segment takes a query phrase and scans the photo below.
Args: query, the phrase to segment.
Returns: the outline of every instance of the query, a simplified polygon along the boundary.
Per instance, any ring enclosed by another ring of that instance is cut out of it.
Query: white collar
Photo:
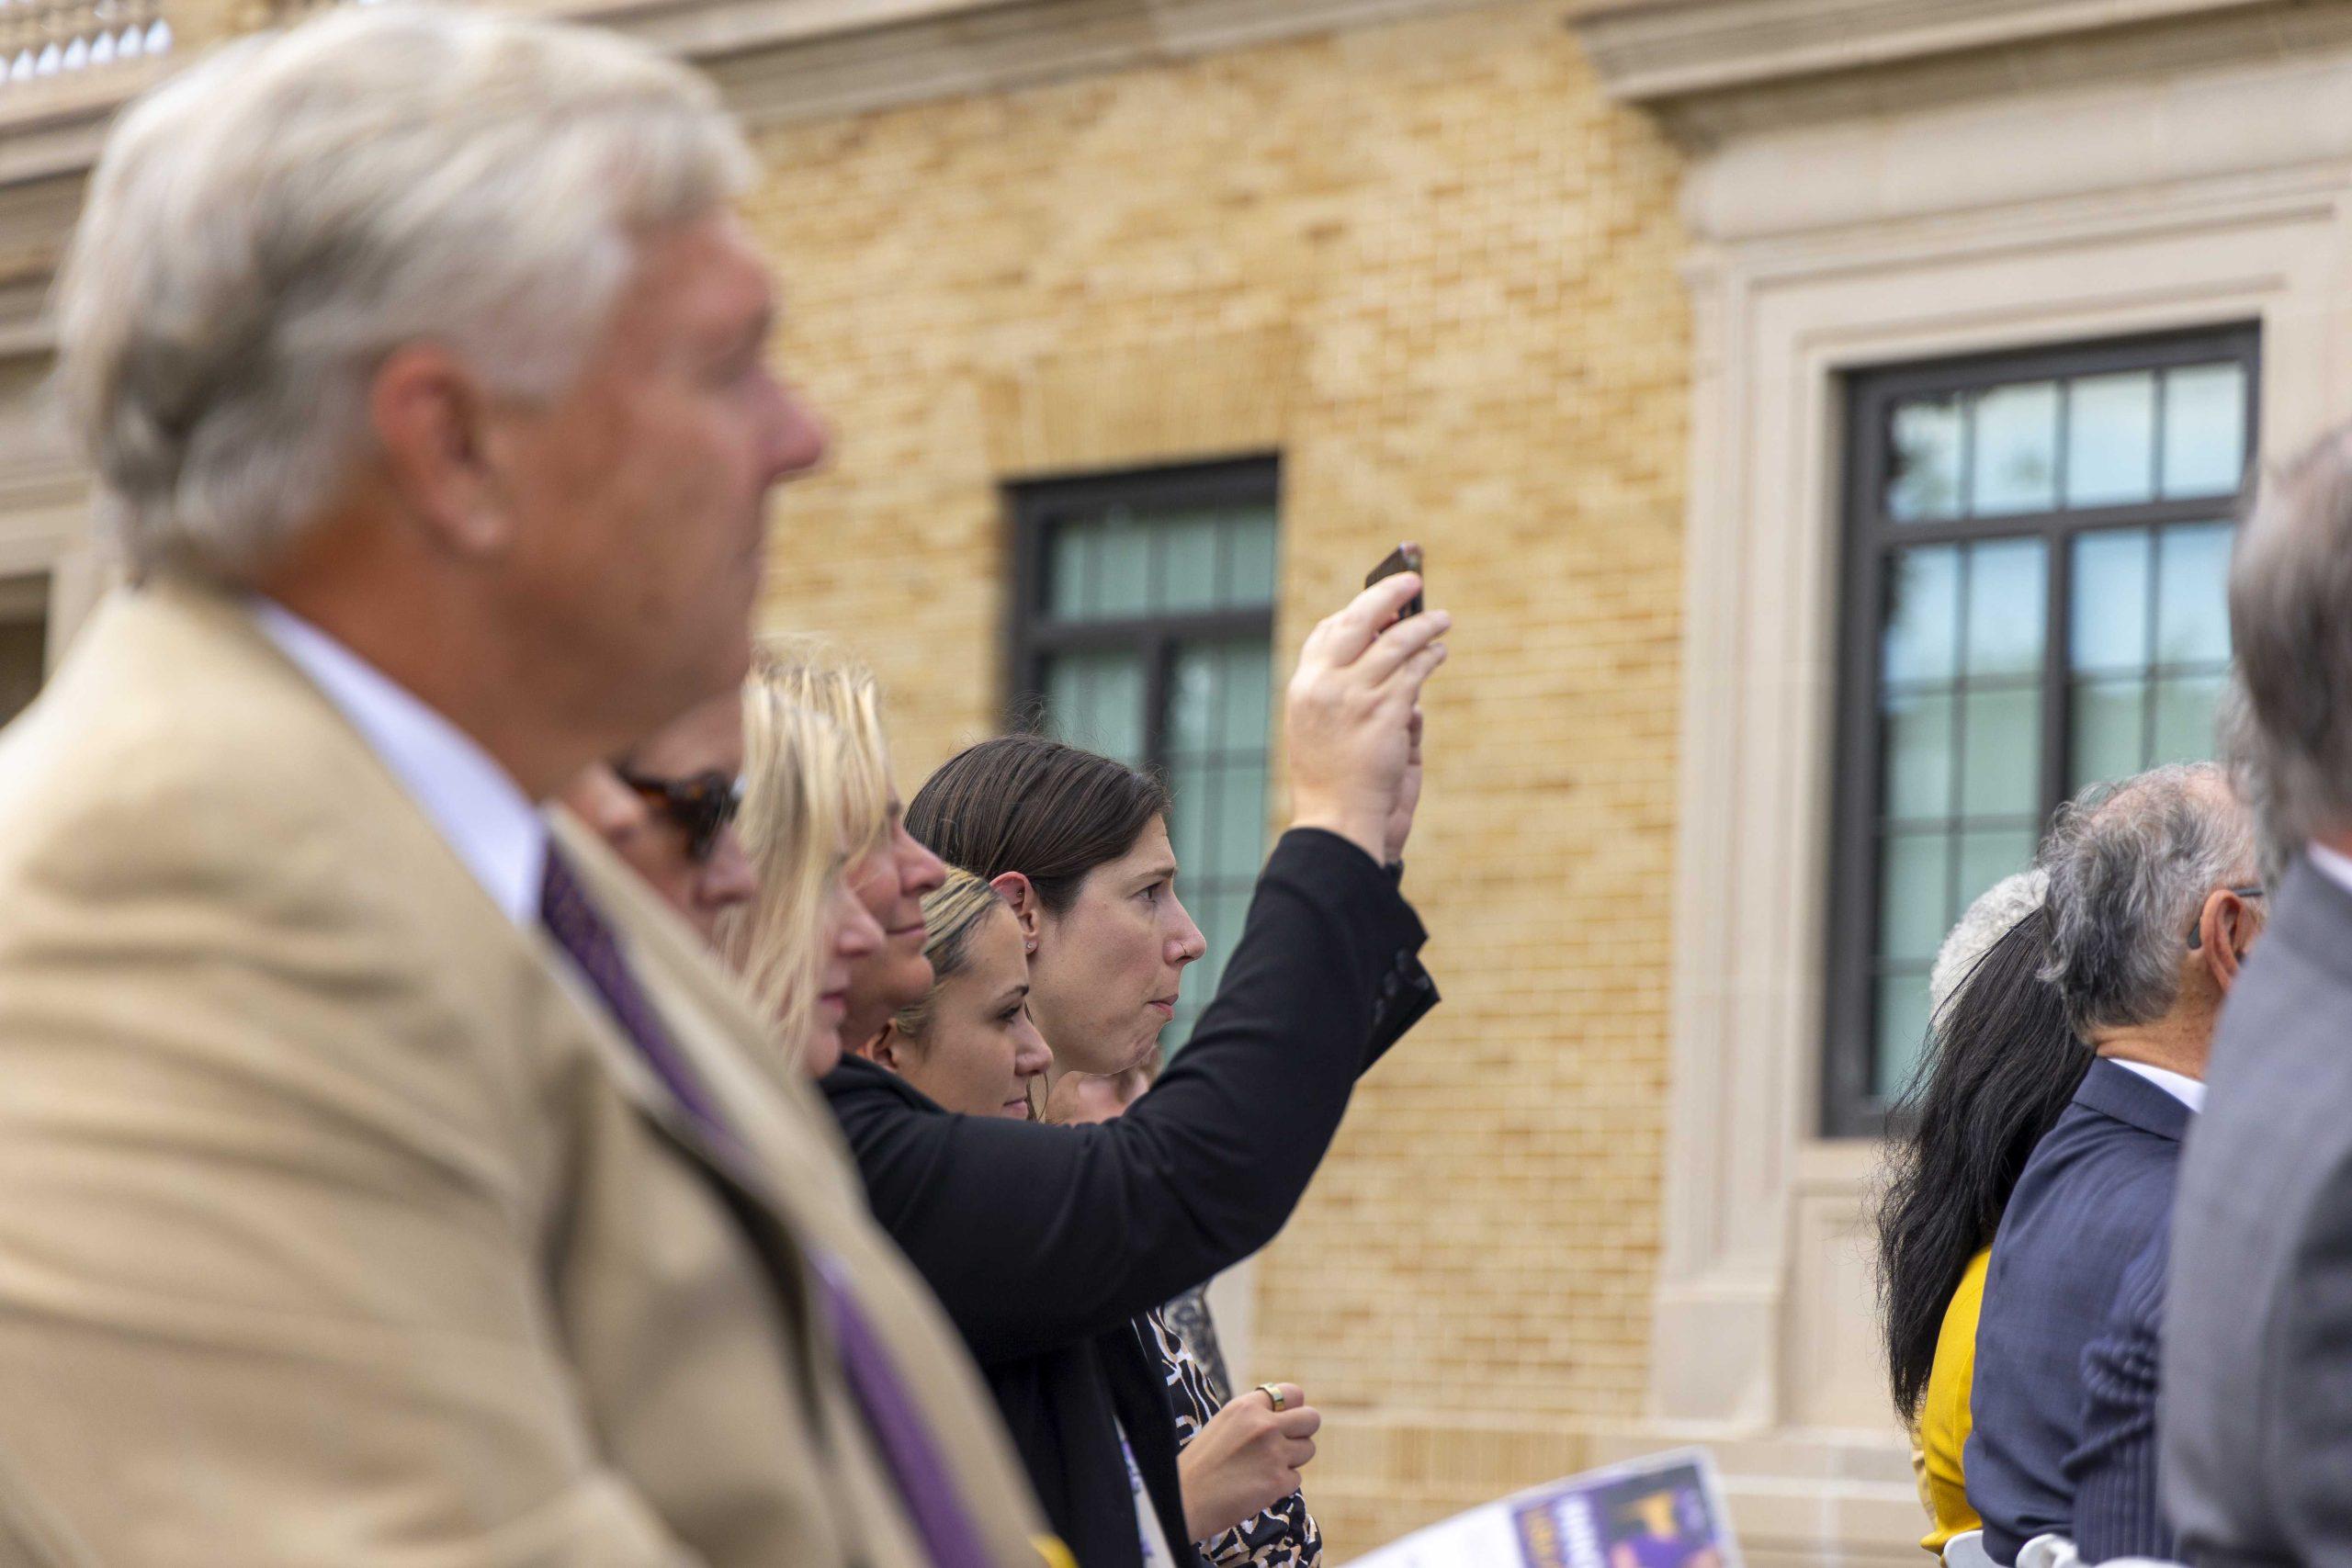
[[[2202,1081],[2174,1071],[2138,1062],[2108,1057],[2113,1064],[2139,1077],[2164,1090],[2186,1106],[2193,1113],[2201,1113],[2204,1107],[2207,1087]]]
[[[2307,844],[2307,852],[2313,863],[2324,874],[2347,891],[2352,891],[2352,858],[2326,845],[2314,840]]]
[[[330,699],[390,769],[500,908],[519,926],[537,919],[548,843],[547,825],[515,783],[482,748],[445,716],[308,621],[269,599],[254,597],[250,611],[260,628]]]

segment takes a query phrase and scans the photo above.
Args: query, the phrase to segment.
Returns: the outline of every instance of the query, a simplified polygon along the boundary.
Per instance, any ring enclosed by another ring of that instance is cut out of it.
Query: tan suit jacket
[[[761,1023],[695,937],[589,834],[559,822],[558,837],[748,1155],[707,1147],[541,931],[508,919],[354,729],[229,599],[168,583],[111,600],[39,704],[0,740],[0,1452],[45,1518],[109,1568],[376,1564],[571,1568],[914,1568],[925,1560],[847,1392],[808,1272],[814,1248],[834,1254],[924,1406],[996,1562],[1035,1568],[1040,1517],[978,1376],[929,1293],[872,1223],[837,1133],[810,1089],[775,1064]]]

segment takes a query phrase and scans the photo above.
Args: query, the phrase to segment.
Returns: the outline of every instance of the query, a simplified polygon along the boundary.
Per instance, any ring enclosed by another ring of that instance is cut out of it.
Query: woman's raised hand
[[[1363,591],[1351,604],[1319,624],[1306,639],[1286,693],[1287,758],[1294,826],[1323,828],[1354,842],[1383,863],[1400,852],[1413,807],[1404,798],[1408,781],[1419,796],[1418,706],[1422,686],[1447,656],[1442,637],[1452,625],[1450,615],[1436,609],[1398,621],[1398,613],[1422,589],[1419,574],[1408,572],[1386,578]]]

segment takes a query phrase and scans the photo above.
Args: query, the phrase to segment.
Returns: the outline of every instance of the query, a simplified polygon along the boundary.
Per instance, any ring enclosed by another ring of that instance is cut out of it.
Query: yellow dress
[[[1976,1337],[1990,1253],[1989,1247],[1973,1257],[1944,1314],[1920,1416],[1917,1440],[1920,1451],[1922,1496],[1933,1521],[1933,1529],[1920,1541],[1923,1548],[1938,1554],[1953,1536],[1981,1528],[1981,1520],[1968,1502],[1962,1471],[1962,1451],[1971,1429],[1970,1402]]]

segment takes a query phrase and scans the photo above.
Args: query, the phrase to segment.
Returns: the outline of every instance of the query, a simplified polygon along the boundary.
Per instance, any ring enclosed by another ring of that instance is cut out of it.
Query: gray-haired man
[[[2062,813],[2041,850],[2052,931],[2049,970],[2075,1031],[2097,1055],[2069,1107],[2030,1156],[1996,1235],[1979,1326],[1964,1470],[1970,1499],[1984,1519],[1987,1551],[2005,1564],[2035,1535],[2075,1533],[2076,1501],[2065,1464],[2084,1440],[2084,1352],[2107,1325],[2124,1273],[2168,1224],[2181,1141],[2198,1107],[2216,1016],[2261,925],[2253,829],[2222,766],[2200,764],[2163,767],[2088,795]]]
[[[2165,1387],[2161,1437],[2165,1503],[2189,1560],[2233,1568],[2352,1562],[2352,437],[2339,430],[2266,484],[2239,544],[2230,588],[2233,642],[2258,739],[2256,764],[2284,836],[2308,848],[2278,895],[2265,947],[2233,996],[2214,1046],[2211,1096],[2181,1171],[2162,1356]]]
[[[769,367],[770,280],[727,206],[752,174],[748,152],[706,82],[614,36],[483,14],[350,8],[201,63],[130,111],[108,141],[61,288],[62,386],[137,586],[109,602],[0,758],[0,1448],[43,1517],[110,1568],[429,1564],[448,1568],[1036,1568],[1040,1517],[974,1369],[931,1296],[874,1225],[824,1112],[770,1063],[766,1027],[683,925],[592,835],[535,808],[582,769],[730,692],[745,671],[770,490],[821,458],[823,430]]]

